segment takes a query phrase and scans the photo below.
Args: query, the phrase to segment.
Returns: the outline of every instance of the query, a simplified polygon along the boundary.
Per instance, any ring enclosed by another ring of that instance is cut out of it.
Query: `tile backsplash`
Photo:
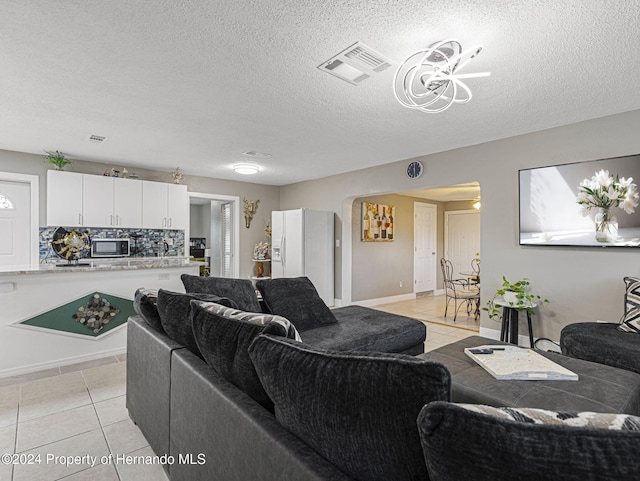
[[[185,256],[185,242],[184,231],[178,230],[146,229],[124,229],[64,227],[69,231],[73,230],[87,232],[90,238],[130,238],[131,257],[154,257],[158,255],[159,249],[165,248],[164,256]],[[57,227],[39,227],[39,249],[40,261],[51,260],[61,260],[51,248],[50,242]]]

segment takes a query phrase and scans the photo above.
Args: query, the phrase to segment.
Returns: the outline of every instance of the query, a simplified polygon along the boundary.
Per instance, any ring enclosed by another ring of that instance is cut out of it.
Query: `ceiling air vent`
[[[92,134],[93,135],[89,135],[88,140],[89,141],[95,143],[104,143],[102,142],[106,141],[106,137]]]
[[[383,71],[391,66],[391,61],[381,54],[360,42],[355,43],[337,55],[322,63],[318,68],[352,84],[357,85],[364,80]]]

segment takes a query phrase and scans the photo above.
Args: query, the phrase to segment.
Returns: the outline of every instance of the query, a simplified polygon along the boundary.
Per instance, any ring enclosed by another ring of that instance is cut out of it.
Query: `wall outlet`
[[[402,288],[403,286],[403,282],[401,279],[399,282],[399,287]]]
[[[168,246],[173,246],[174,244],[174,240],[171,236],[170,238],[166,238],[165,241],[166,242]]]
[[[158,279],[161,280],[168,280],[170,279],[170,275],[167,273],[161,273],[163,274],[159,274]]]

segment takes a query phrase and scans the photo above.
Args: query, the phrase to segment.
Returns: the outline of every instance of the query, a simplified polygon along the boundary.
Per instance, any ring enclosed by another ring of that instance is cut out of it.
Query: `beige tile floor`
[[[108,456],[127,455],[136,457],[153,456],[153,452],[142,434],[129,418],[125,405],[126,356],[118,356],[28,375],[21,378],[7,378],[0,380],[0,453],[14,453],[33,463],[10,464],[0,463],[0,481],[52,481],[56,480],[75,481],[162,481],[167,479],[161,465],[128,464],[108,462]],[[86,456],[97,456],[97,463],[92,467]]]
[[[140,431],[129,418],[125,405],[126,356],[122,355],[38,372],[26,375],[0,379],[0,453],[18,454],[33,460],[34,464],[0,464],[0,481],[164,481],[168,479],[160,465],[110,463],[102,464],[99,459],[110,455],[150,456],[154,454]],[[454,325],[451,315],[444,319],[444,296],[424,296],[414,300],[376,306],[374,308],[422,320],[427,324],[427,339],[424,350],[432,350],[477,333],[479,324],[472,318],[466,317],[466,311],[463,307]],[[93,468],[87,461],[62,464],[63,458],[72,456],[97,456],[98,462]]]
[[[467,316],[466,307],[462,306],[459,310],[455,324],[453,320],[453,304],[450,302],[448,316],[444,317],[446,300],[444,295],[435,296],[428,294],[411,300],[373,306],[373,308],[421,320],[427,325],[427,339],[425,343],[425,351],[430,351],[473,335],[478,335],[480,322],[475,320],[473,316]]]

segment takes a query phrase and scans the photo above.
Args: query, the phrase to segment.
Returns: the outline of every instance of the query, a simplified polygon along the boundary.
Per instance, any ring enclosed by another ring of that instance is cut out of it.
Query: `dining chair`
[[[470,315],[473,311],[475,320],[477,320],[479,316],[480,291],[478,286],[471,285],[468,279],[454,278],[453,273],[453,265],[448,259],[442,258],[440,262],[443,276],[444,286],[446,301],[444,318],[446,318],[450,301],[454,301],[454,322],[456,321],[459,308],[466,303],[467,309],[467,314]]]
[[[469,277],[469,284],[471,285],[475,285],[479,286],[480,282],[480,259],[479,257],[475,257],[471,262],[471,266],[473,275]]]

